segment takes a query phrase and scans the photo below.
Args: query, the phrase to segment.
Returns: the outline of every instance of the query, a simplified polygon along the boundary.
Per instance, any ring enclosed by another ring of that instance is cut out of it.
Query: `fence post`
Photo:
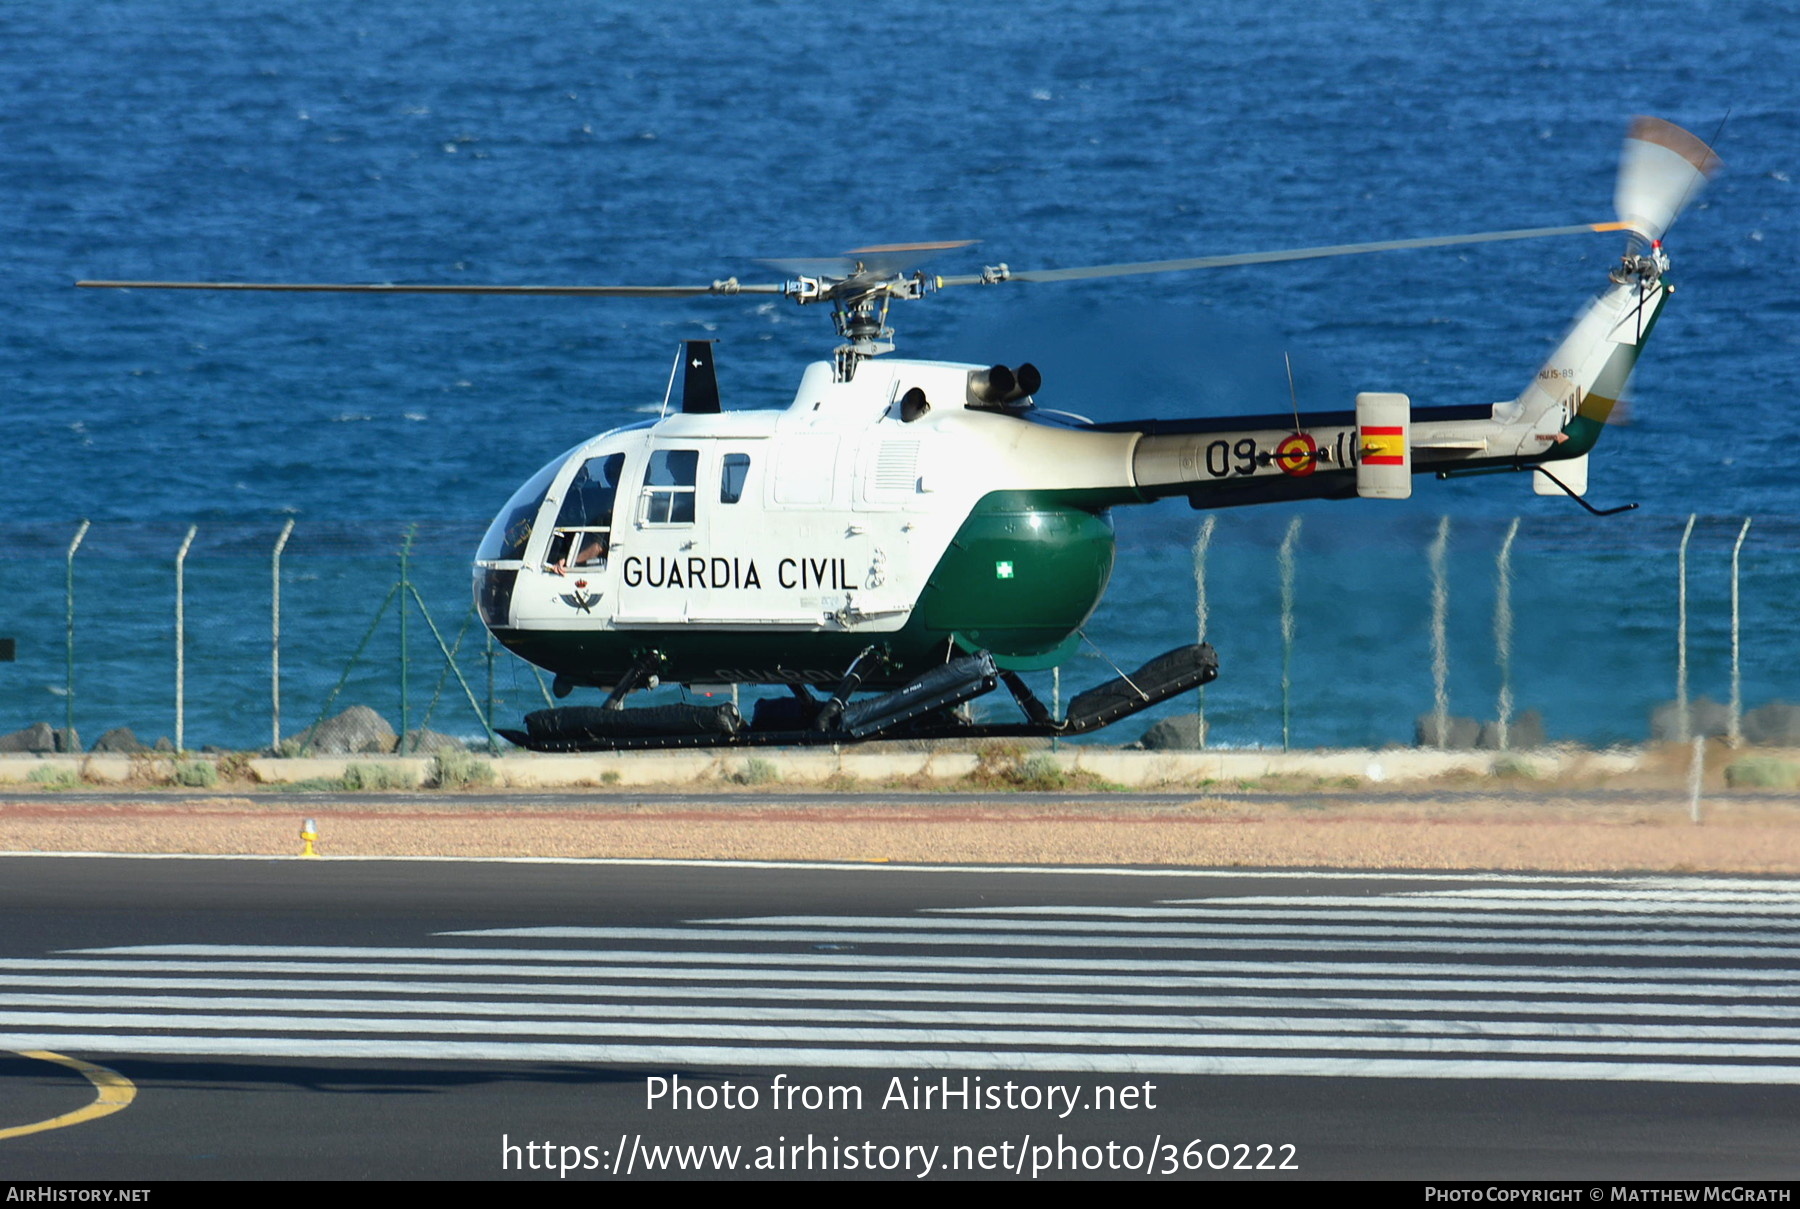
[[[486,633],[485,655],[486,669],[486,700],[487,742],[489,755],[497,755],[497,743],[493,727],[495,683],[494,677],[495,651],[492,633],[490,629]],[[734,707],[737,703],[736,697],[737,685],[733,684]]]
[[[1702,786],[1704,771],[1704,755],[1705,741],[1703,737],[1697,735],[1692,738],[1688,780],[1691,822],[1696,825],[1701,824],[1701,808]]]
[[[1216,524],[1216,517],[1210,514],[1204,518],[1198,532],[1194,549],[1194,568],[1196,587],[1196,643],[1205,643],[1209,619],[1209,604],[1206,585],[1206,561]],[[1205,712],[1205,685],[1196,688],[1197,704],[1197,731],[1199,747],[1206,748],[1207,734]]]
[[[1678,654],[1677,677],[1677,739],[1684,742],[1691,737],[1691,724],[1688,677],[1687,564],[1688,547],[1697,514],[1690,514],[1684,529],[1678,552]]]
[[[83,518],[67,550],[65,583],[66,621],[65,742],[73,747],[75,734],[75,688],[74,684],[75,664],[75,629],[74,556],[90,526],[89,520]]]
[[[396,749],[400,753],[405,754],[409,720],[408,617],[410,610],[407,598],[412,588],[409,578],[409,558],[417,526],[413,523],[407,529],[399,555],[399,582],[400,602],[399,625],[400,661],[400,734]]]
[[[197,525],[190,526],[177,552],[175,563],[175,645],[176,649],[175,684],[175,747],[178,752],[185,752],[185,607],[184,594],[185,560],[197,531]]]
[[[1449,747],[1449,714],[1447,684],[1448,669],[1447,634],[1448,589],[1446,563],[1450,519],[1447,515],[1440,518],[1437,534],[1427,552],[1432,580],[1432,663],[1434,683],[1434,723],[1436,730],[1436,745],[1440,750]]]
[[[271,719],[272,735],[271,750],[279,756],[281,743],[280,722],[280,605],[281,583],[280,561],[282,553],[295,524],[294,518],[288,517],[273,548],[271,576]]]
[[[1731,690],[1728,739],[1734,749],[1742,744],[1741,716],[1742,712],[1740,657],[1740,560],[1741,550],[1751,524],[1751,518],[1746,517],[1733,548],[1731,568]]]
[[[1499,748],[1506,751],[1510,746],[1510,718],[1514,707],[1510,678],[1510,664],[1513,617],[1511,598],[1512,571],[1511,552],[1520,524],[1519,518],[1514,517],[1510,524],[1498,555],[1496,568],[1495,643],[1500,682],[1497,704],[1497,735]]]
[[[1282,748],[1284,752],[1290,750],[1290,726],[1291,652],[1295,634],[1294,617],[1294,553],[1303,518],[1297,516],[1292,518],[1280,547],[1278,557],[1281,587],[1282,670],[1281,681],[1282,715]]]

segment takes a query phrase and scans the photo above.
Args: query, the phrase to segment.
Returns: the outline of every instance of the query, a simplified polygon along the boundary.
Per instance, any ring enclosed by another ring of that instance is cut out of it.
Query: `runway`
[[[648,862],[325,862],[177,859],[5,858],[6,932],[0,964],[0,1049],[74,1055],[132,1079],[138,1099],[107,1118],[0,1142],[7,1167],[31,1178],[360,1175],[543,1176],[503,1148],[523,1138],[576,1147],[578,1176],[644,1175],[645,1146],[784,1146],[801,1136],[938,1149],[930,1175],[944,1176],[953,1147],[1013,1146],[1020,1166],[959,1173],[1028,1175],[1024,1156],[1054,1136],[1077,1146],[1077,1175],[1082,1147],[1107,1147],[1152,1176],[1475,1178],[1789,1178],[1800,1168],[1791,1150],[1800,1096],[1800,884],[1783,878],[1005,869]],[[19,1114],[72,1107],[84,1095],[71,1071],[14,1058],[0,1068]],[[1238,1145],[1266,1165],[1208,1165]]]

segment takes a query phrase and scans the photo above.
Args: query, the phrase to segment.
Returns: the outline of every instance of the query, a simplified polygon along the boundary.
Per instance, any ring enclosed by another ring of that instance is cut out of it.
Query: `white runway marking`
[[[1391,877],[1355,875],[1382,893],[1183,900],[1120,908],[1045,904],[863,916],[758,916],[653,927],[539,927],[454,931],[420,946],[177,944],[109,947],[0,959],[0,1047],[156,1054],[856,1068],[1602,1080],[1800,1084],[1800,883],[1728,879],[1481,879],[1459,874],[1458,889],[1392,893]]]
[[[1218,978],[1148,978],[1057,975],[1060,991],[1020,990],[1042,986],[1047,972],[980,978],[905,969],[869,969],[856,976],[857,986],[845,986],[843,974],[774,968],[728,972],[710,967],[665,967],[633,971],[608,971],[608,978],[632,977],[636,982],[478,982],[488,971],[478,969],[457,982],[324,978],[292,979],[100,975],[0,976],[0,986],[158,991],[195,990],[526,996],[752,1000],[766,998],[886,1003],[899,1002],[987,1003],[996,998],[993,990],[958,990],[972,982],[1005,987],[1003,1002],[1069,1006],[1234,1007],[1292,1006],[1293,998],[1245,994],[1246,990],[1331,992],[1317,1002],[1363,1008],[1379,1001],[1348,998],[1349,991],[1381,991],[1412,996],[1400,1002],[1413,1008],[1442,1006],[1417,994],[1453,994],[1465,1010],[1519,1010],[1520,1003],[1548,1015],[1630,1014],[1638,1003],[1629,999],[1589,999],[1576,997],[1637,995],[1655,998],[1658,1015],[1784,1019],[1800,1017],[1800,1004],[1766,1004],[1759,999],[1796,1000],[1792,974],[1780,985],[1745,986],[1729,983],[1625,982],[1543,984],[1540,980],[1476,978],[1396,979],[1301,977],[1244,974]],[[1745,999],[1747,1003],[1669,1003],[1660,1001],[1678,997]],[[1171,988],[1232,993],[1161,995],[1139,991]],[[1475,996],[1547,993],[1560,997],[1504,1000]],[[118,969],[154,969],[154,963],[121,963]],[[21,996],[0,994],[0,1004],[19,1001]],[[910,985],[931,986],[930,990],[898,989]]]
[[[681,934],[691,941],[739,941],[911,945],[924,943],[964,947],[1065,947],[1075,942],[1064,933],[993,931],[942,932],[928,937],[911,930],[860,930],[848,921],[821,928],[694,928]],[[1328,945],[1323,941],[1239,936],[1095,935],[1081,937],[1080,946],[1096,949],[1315,951],[1326,946],[1341,952],[1444,950],[1444,938],[1410,940],[1411,930],[1383,929],[1360,938],[1333,938]],[[1691,943],[1635,944],[1597,944],[1508,942],[1464,935],[1453,938],[1456,951],[1498,954],[1537,954],[1561,956],[1759,958],[1800,961],[1799,936],[1784,934],[1771,938],[1766,947],[1747,947],[1741,934],[1731,938],[1739,943],[1731,947]],[[669,928],[545,927],[452,932],[448,936],[530,938],[608,942],[659,941],[672,937]]]

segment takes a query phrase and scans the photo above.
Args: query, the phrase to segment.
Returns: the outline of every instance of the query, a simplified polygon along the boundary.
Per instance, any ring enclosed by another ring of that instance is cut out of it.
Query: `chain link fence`
[[[1788,603],[1800,544],[1800,519],[1730,517],[1529,518],[1471,518],[1329,509],[1217,513],[1155,512],[1149,524],[1121,519],[1120,551],[1108,597],[1085,630],[1092,643],[1055,676],[1037,674],[1045,699],[1075,691],[1200,635],[1220,650],[1222,677],[1195,698],[1169,703],[1100,737],[1127,743],[1162,716],[1202,712],[1211,745],[1308,747],[1471,742],[1470,725],[1599,746],[1739,727],[1742,715],[1783,699],[1800,646],[1800,616]],[[493,644],[471,608],[470,559],[486,522],[251,522],[199,519],[190,524],[71,522],[0,526],[0,734],[41,723],[75,730],[88,744],[118,727],[190,748],[268,749],[349,705],[370,705],[399,731],[441,731],[477,747],[491,743],[491,731],[551,702],[547,677]]]

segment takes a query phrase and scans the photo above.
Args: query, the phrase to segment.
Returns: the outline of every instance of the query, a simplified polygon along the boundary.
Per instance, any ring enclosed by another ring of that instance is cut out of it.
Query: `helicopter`
[[[499,644],[551,674],[557,699],[583,686],[606,692],[602,705],[550,707],[499,733],[523,747],[548,751],[847,743],[898,738],[1069,736],[1096,730],[1215,679],[1219,660],[1209,644],[1182,645],[1071,699],[1060,719],[1035,696],[1020,674],[1056,667],[1076,653],[1115,564],[1111,509],[1178,496],[1202,510],[1310,499],[1408,499],[1414,478],[1529,471],[1537,493],[1586,500],[1588,459],[1671,292],[1663,235],[1721,163],[1705,141],[1660,118],[1635,118],[1624,141],[1612,222],[1022,272],[1000,263],[966,275],[929,275],[920,266],[969,242],[895,243],[822,258],[766,261],[783,280],[652,286],[538,286],[82,281],[81,287],[649,297],[783,297],[803,306],[828,306],[840,341],[829,359],[808,364],[786,409],[730,410],[722,405],[711,341],[683,341],[660,416],[598,435],[555,457],[518,489],[490,524],[475,553],[472,587],[480,616]],[[889,307],[955,288],[994,288],[1580,234],[1627,232],[1627,249],[1547,360],[1514,399],[1488,404],[1414,407],[1405,393],[1364,390],[1346,410],[1103,422],[1036,406],[1043,375],[1035,368],[895,358]],[[627,707],[629,694],[665,683],[689,687],[780,686],[745,719],[733,703]],[[1019,711],[1017,721],[974,723],[967,704],[1003,686]]]

